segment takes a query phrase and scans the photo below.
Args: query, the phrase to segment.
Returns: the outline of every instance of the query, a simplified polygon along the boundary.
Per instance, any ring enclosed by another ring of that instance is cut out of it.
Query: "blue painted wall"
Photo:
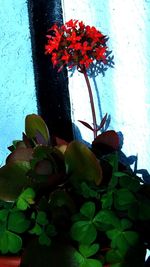
[[[28,18],[27,5],[26,1],[22,0],[17,1],[11,0],[0,0],[0,72],[0,142],[0,164],[3,164],[6,156],[8,152],[7,148],[11,143],[12,140],[20,139],[22,135],[22,131],[24,130],[24,119],[27,114],[32,113],[37,113],[34,78],[33,74],[33,70],[31,48],[29,25]]]
[[[87,24],[96,26],[100,30],[109,37],[109,47],[113,52],[115,65],[114,69],[110,69],[106,72],[104,78],[101,74],[96,78],[96,82],[98,89],[98,98],[96,93],[94,84],[91,78],[97,111],[97,116],[100,122],[100,115],[98,102],[100,99],[101,108],[103,115],[107,112],[111,117],[110,129],[114,129],[123,133],[124,137],[124,143],[123,150],[127,156],[138,154],[138,168],[144,168],[150,170],[150,154],[149,150],[150,136],[150,77],[149,73],[150,67],[150,1],[142,0],[82,0],[76,0],[72,1],[66,0],[62,0],[65,21],[72,19],[77,19],[82,20]],[[76,72],[74,76],[69,81],[69,85],[72,109],[72,120],[80,129],[83,139],[90,142],[93,138],[92,132],[88,130],[77,121],[80,119],[92,123],[91,112],[89,103],[89,99],[84,79],[82,74]]]

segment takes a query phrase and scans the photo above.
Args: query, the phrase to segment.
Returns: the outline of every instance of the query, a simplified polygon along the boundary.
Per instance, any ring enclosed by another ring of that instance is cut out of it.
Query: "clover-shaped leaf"
[[[115,207],[120,210],[127,210],[129,207],[131,205],[137,201],[133,193],[129,191],[129,190],[125,188],[120,188],[122,189],[118,189],[114,195],[114,199]]]
[[[120,221],[117,217],[113,211],[109,210],[100,210],[96,215],[93,220],[93,221],[96,226],[96,227],[101,229],[101,227],[105,229],[105,230],[110,227],[111,226],[121,227],[120,226]],[[105,228],[106,226],[106,229]]]
[[[34,227],[28,232],[32,234],[40,235],[42,232],[43,231],[41,226],[40,225],[36,223]]]
[[[16,201],[17,208],[21,210],[25,210],[32,204],[34,204],[35,192],[32,188],[28,187],[30,188],[25,189],[18,198],[17,203]]]
[[[87,202],[83,204],[80,210],[80,213],[89,219],[92,219],[94,217],[95,211],[95,204],[92,202]]]
[[[37,214],[36,221],[38,224],[43,225],[44,225],[48,224],[48,221],[46,213],[43,211],[39,211]]]
[[[26,218],[23,212],[14,210],[12,210],[8,217],[8,230],[18,233],[22,233],[26,231],[29,227],[30,225],[30,221],[27,219]]]
[[[42,232],[42,234],[40,234],[39,238],[39,242],[41,245],[45,245],[49,246],[51,243],[51,239],[47,236],[45,232]]]
[[[123,260],[123,257],[121,253],[120,252],[120,251],[113,249],[111,249],[107,252],[106,257],[107,262],[111,263],[111,266],[121,267],[121,264]]]
[[[92,243],[96,238],[97,234],[97,232],[93,224],[89,221],[80,221],[76,222],[72,225],[71,230],[71,235],[72,239],[77,241],[83,244],[87,244],[87,245]]]
[[[96,243],[91,245],[90,246],[81,244],[79,247],[79,250],[82,255],[87,258],[92,256],[97,253],[97,252],[99,249],[99,244]]]
[[[3,255],[4,254],[5,254],[9,252],[14,253],[16,253],[21,249],[22,245],[22,239],[17,235],[16,234],[9,231],[5,231],[0,237],[0,249]]]

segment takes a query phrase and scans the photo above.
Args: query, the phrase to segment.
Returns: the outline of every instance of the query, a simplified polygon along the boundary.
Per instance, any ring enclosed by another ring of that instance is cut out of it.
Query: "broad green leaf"
[[[115,264],[120,263],[121,263],[123,259],[123,257],[121,253],[117,250],[113,249],[112,249],[108,251],[106,255],[106,258],[107,262],[114,264],[117,263]]]
[[[126,254],[130,249],[136,245],[137,245],[138,239],[138,234],[136,232],[132,231],[126,231],[122,232],[119,232],[121,233],[117,236],[116,241],[116,245],[118,249],[121,253],[122,255],[126,255]]]
[[[110,238],[112,240],[111,245],[112,248],[117,249],[120,251],[121,255],[125,255],[129,249],[137,244],[138,240],[138,234],[136,232],[132,231],[122,231],[115,229],[111,230],[110,230],[106,233],[109,239]]]
[[[71,176],[72,180],[74,183],[78,183],[85,180],[86,181],[95,182],[97,186],[101,183],[102,179],[102,170],[98,161],[96,157],[88,147],[82,143],[81,143],[77,141],[72,141],[68,146],[65,152],[65,160],[67,171]]]
[[[139,236],[137,232],[133,231],[125,231],[124,233],[123,231],[126,241],[127,239],[128,244],[132,246],[136,245],[139,240]]]
[[[22,198],[20,197],[19,197],[16,203],[18,209],[21,210],[26,210],[29,206],[28,202]]]
[[[94,217],[95,211],[95,204],[92,202],[87,202],[83,204],[80,210],[81,215],[82,214],[89,219],[92,219]]]
[[[95,228],[91,222],[87,221],[80,221],[76,222],[72,225],[71,230],[71,235],[72,239],[73,239],[83,244],[89,245],[90,244],[96,239],[97,233],[96,229]]]
[[[18,199],[16,204],[18,209],[22,210],[26,210],[30,205],[30,204],[34,204],[35,192],[32,188],[28,187],[30,188],[25,189],[21,194]]]
[[[19,162],[9,163],[0,168],[0,199],[4,200],[5,201],[13,201],[19,196],[23,189],[23,188],[27,187],[27,186],[29,182],[27,178],[27,174],[30,169],[30,165],[28,162],[20,161],[21,162],[17,161]]]
[[[79,246],[79,250],[82,255],[87,258],[88,257],[90,257],[97,253],[99,249],[99,244],[96,243],[89,246],[87,245],[81,245]]]
[[[22,233],[26,231],[29,227],[30,225],[30,221],[26,219],[24,213],[20,211],[11,211],[10,215],[9,213],[8,222],[8,230],[18,233]]]
[[[102,210],[98,212],[96,216],[95,216],[93,221],[96,226],[99,227],[100,225],[100,227],[104,225],[104,226],[107,225],[105,226],[111,225],[116,227],[120,227],[120,221],[116,216],[114,212],[110,210]]]
[[[5,254],[9,252],[14,253],[16,253],[21,249],[22,245],[22,239],[17,235],[9,231],[5,231],[1,236],[0,234],[0,249],[3,255],[4,254]]]
[[[36,219],[37,223],[41,224],[39,225],[44,225],[48,224],[47,214],[43,211],[39,211],[37,214],[37,218]]]
[[[48,144],[49,140],[49,132],[46,124],[42,118],[38,115],[34,114],[29,114],[31,115],[27,115],[25,121],[25,130],[27,137],[32,139],[36,138],[36,136],[39,132],[43,138],[44,137],[45,140]]]
[[[49,246],[51,243],[51,239],[47,236],[45,232],[43,232],[39,237],[39,242],[41,245],[45,245]]]
[[[84,264],[85,259],[78,251],[74,249],[71,254],[73,264],[74,262],[75,264],[75,266],[82,266],[83,262]]]
[[[85,259],[84,262],[79,266],[82,267],[102,267],[103,266],[100,260],[92,259]]]
[[[128,209],[129,206],[136,202],[136,199],[133,193],[131,193],[128,189],[124,188],[120,188],[122,189],[118,189],[114,195],[114,199],[115,207],[120,210],[124,210]]]

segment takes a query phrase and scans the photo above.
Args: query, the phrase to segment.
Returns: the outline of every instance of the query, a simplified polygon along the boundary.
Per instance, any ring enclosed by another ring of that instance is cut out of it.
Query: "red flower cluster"
[[[106,39],[104,35],[94,27],[90,27],[89,25],[85,26],[85,25],[82,21],[74,20],[70,20],[70,21],[61,26],[55,25],[49,29],[50,34],[48,36],[47,34],[48,42],[45,47],[45,53],[51,55],[51,59],[54,66],[58,65],[60,71],[65,64],[70,68],[77,66],[81,71],[83,67],[87,69],[94,60],[100,60],[106,63],[106,52],[107,48],[106,43]]]

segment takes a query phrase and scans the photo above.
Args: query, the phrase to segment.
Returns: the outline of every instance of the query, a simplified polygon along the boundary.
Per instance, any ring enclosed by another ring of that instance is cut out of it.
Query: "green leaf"
[[[123,258],[123,257],[119,251],[114,249],[112,249],[108,251],[106,255],[106,258],[107,262],[114,264],[117,263],[115,264],[122,262]]]
[[[82,267],[102,267],[103,266],[101,262],[99,261],[101,260],[91,259],[85,259],[84,262],[79,266]]]
[[[141,186],[139,180],[137,180],[134,176],[130,176],[126,175],[126,176],[120,178],[119,183],[121,187],[126,188],[130,191],[135,192],[139,191],[139,190]]]
[[[106,226],[106,230],[108,226],[111,225],[116,227],[120,227],[120,221],[116,216],[113,211],[109,210],[102,210],[98,212],[96,216],[95,216],[93,221],[94,223],[98,228],[102,226],[102,227],[105,226]]]
[[[113,203],[113,193],[114,192],[110,191],[108,192],[102,196],[101,200],[102,204],[102,208],[105,209],[110,209]]]
[[[81,245],[79,246],[79,250],[82,255],[87,258],[88,257],[90,257],[97,253],[99,249],[99,244],[96,243],[89,246],[87,245]]]
[[[114,199],[115,207],[120,210],[125,210],[129,208],[129,206],[136,202],[136,199],[133,193],[131,193],[128,189],[124,188],[120,188],[122,189],[119,189],[115,192],[114,197]]]
[[[132,226],[132,222],[129,220],[125,218],[121,220],[121,230],[123,231],[127,229],[130,229]]]
[[[81,143],[77,141],[72,141],[68,146],[65,152],[65,162],[67,170],[67,171],[71,176],[71,181],[75,184],[81,183],[81,181],[87,181],[96,183],[96,185],[100,185],[102,178],[102,170],[98,161],[96,157],[88,147],[82,143]]]
[[[78,192],[82,195],[83,195],[84,198],[93,198],[100,199],[100,194],[96,191],[91,188],[89,188],[91,187],[86,184],[88,183],[83,182],[79,187],[79,188]]]
[[[39,211],[37,214],[37,218],[36,219],[37,223],[38,223],[42,225],[44,225],[48,224],[47,214],[43,211]]]
[[[30,205],[30,204],[34,204],[35,192],[32,188],[28,187],[30,188],[25,189],[21,194],[18,199],[16,204],[18,209],[22,210],[26,210]]]
[[[30,225],[30,221],[26,219],[24,213],[20,211],[15,211],[11,210],[13,211],[9,214],[8,221],[8,230],[18,233],[22,233],[26,231],[29,227]]]
[[[8,216],[9,210],[5,209],[1,209],[3,210],[0,210],[0,221],[4,221],[5,222],[6,221]]]
[[[83,204],[80,210],[81,215],[82,214],[89,219],[92,219],[94,217],[95,211],[95,204],[92,202],[87,202]]]
[[[1,236],[0,234],[0,249],[3,255],[4,254],[5,254],[9,252],[14,253],[16,253],[21,249],[22,245],[22,239],[17,235],[9,231],[5,231]]]
[[[89,245],[90,244],[96,239],[97,233],[95,228],[91,222],[87,221],[79,221],[77,222],[76,222],[72,225],[71,230],[71,235],[72,239],[77,241],[83,244]]]
[[[42,118],[38,115],[34,114],[29,114],[31,115],[27,115],[25,121],[25,131],[28,138],[35,139],[37,134],[40,133],[43,138],[44,136],[45,141],[48,143],[50,138],[49,135],[48,127],[47,126]]]
[[[21,193],[23,189],[23,188],[27,187],[27,186],[29,182],[27,178],[27,174],[30,169],[30,165],[29,162],[20,161],[17,162],[9,163],[6,165],[0,168],[0,199],[4,200],[5,201],[14,201]]]
[[[70,254],[71,258],[72,258],[72,262],[75,263],[75,266],[82,266],[83,262],[84,264],[85,259],[77,250],[73,249]]]
[[[39,237],[39,242],[41,245],[45,245],[49,246],[51,243],[51,239],[47,236],[45,232],[43,232]]]
[[[137,243],[139,239],[138,238],[138,234],[136,232],[132,231],[122,231],[115,229],[111,230],[110,230],[106,233],[109,239],[110,238],[112,240],[111,245],[111,247],[120,251],[121,255],[125,255],[131,247],[135,246]]]
[[[41,235],[42,231],[43,231],[41,226],[40,225],[36,223],[34,227],[29,231],[29,233],[39,235]]]

